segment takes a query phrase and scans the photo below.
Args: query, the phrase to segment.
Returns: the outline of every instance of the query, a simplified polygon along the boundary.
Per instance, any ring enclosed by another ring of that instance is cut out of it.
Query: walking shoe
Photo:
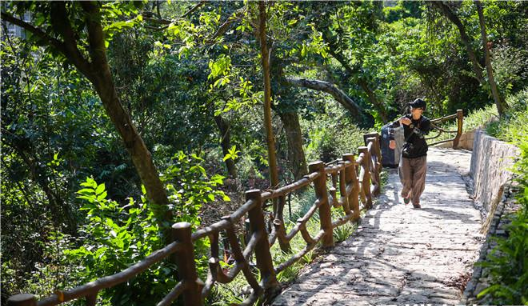
[[[415,204],[414,202],[413,207],[419,209],[421,208],[421,205],[419,203]]]
[[[405,204],[406,205],[410,203],[410,197],[404,197],[403,200]]]

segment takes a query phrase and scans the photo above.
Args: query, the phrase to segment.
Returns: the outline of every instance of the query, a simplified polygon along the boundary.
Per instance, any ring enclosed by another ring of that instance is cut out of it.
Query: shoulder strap
[[[404,142],[407,143],[410,138],[414,135],[413,131],[405,140]],[[421,117],[418,124],[417,124],[416,128],[420,128],[420,124],[422,121],[423,117]],[[410,119],[413,120],[413,118]]]

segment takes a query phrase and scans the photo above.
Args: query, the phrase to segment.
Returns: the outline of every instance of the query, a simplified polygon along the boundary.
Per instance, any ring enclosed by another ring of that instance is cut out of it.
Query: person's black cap
[[[423,100],[419,98],[418,98],[413,101],[414,102],[409,102],[408,105],[409,105],[413,108],[420,108],[425,109],[426,107],[426,102]]]

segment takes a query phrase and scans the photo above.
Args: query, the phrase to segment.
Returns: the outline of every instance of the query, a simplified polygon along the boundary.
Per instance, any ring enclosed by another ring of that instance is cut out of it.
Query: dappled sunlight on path
[[[428,157],[428,168],[426,188],[421,201],[422,209],[413,209],[411,205],[405,206],[399,198],[400,183],[396,169],[389,169],[388,181],[374,208],[365,215],[357,232],[346,241],[340,244],[305,269],[297,280],[276,299],[273,305],[367,305],[408,304],[458,304],[466,280],[471,273],[484,237],[479,232],[481,226],[479,210],[474,209],[472,201],[469,197],[463,177],[469,171],[471,152],[465,151],[430,149]]]

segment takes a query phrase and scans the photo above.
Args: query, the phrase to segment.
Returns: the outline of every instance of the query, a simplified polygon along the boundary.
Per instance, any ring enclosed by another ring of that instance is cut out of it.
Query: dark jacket
[[[405,141],[403,147],[402,153],[402,157],[407,158],[415,158],[425,156],[427,155],[428,147],[424,136],[428,134],[431,128],[431,124],[429,119],[424,116],[417,120],[413,119],[411,114],[403,116],[410,119],[413,121],[410,125],[403,125],[404,131],[404,137]],[[400,125],[400,119],[390,124],[390,128],[389,139],[394,141],[393,129]]]

